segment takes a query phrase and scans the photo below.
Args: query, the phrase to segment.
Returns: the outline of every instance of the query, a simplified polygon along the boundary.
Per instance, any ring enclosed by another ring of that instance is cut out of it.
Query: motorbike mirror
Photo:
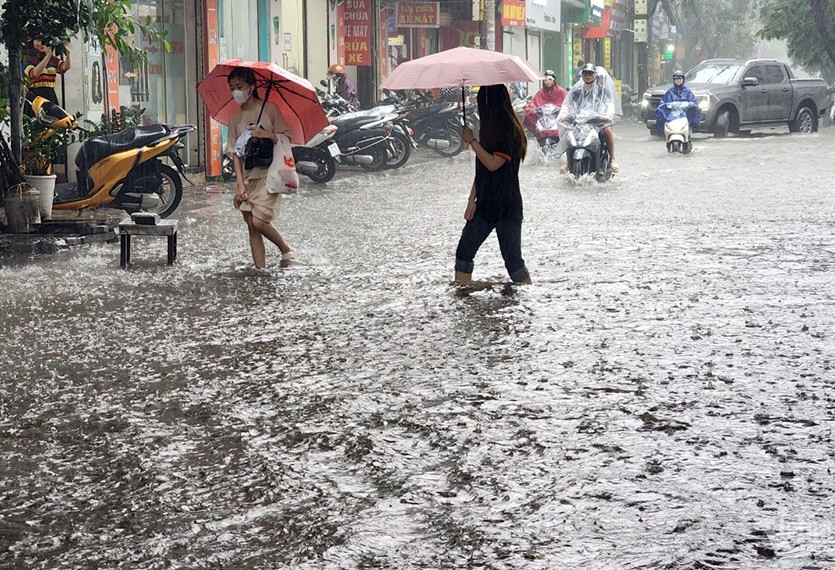
[[[325,86],[323,87],[328,87],[328,85],[327,81],[323,79],[324,80],[320,80],[320,85]]]

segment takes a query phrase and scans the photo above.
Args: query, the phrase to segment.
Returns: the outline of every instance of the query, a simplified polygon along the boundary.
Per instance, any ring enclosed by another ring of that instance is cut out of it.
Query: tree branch
[[[824,49],[829,56],[835,66],[835,40],[830,36],[829,31],[826,25],[826,18],[823,5],[823,0],[810,0],[811,10],[815,26],[820,35]]]

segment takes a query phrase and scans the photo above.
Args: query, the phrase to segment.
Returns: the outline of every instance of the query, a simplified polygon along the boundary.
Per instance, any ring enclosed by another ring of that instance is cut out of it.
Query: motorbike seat
[[[128,150],[141,147],[156,141],[170,133],[169,126],[161,124],[157,124],[139,127],[132,127],[115,134],[92,138],[83,142],[75,159],[76,167],[76,175],[79,186],[79,192],[86,193],[87,177],[88,171],[91,166],[109,155]]]
[[[83,143],[76,161],[77,165],[80,158],[85,159],[85,164],[89,166],[110,155],[132,149],[139,148],[155,142],[170,133],[169,126],[162,124],[155,124],[146,126],[132,127],[118,133],[88,139]]]
[[[357,129],[367,124],[379,121],[381,117],[380,115],[366,116],[352,116],[337,116],[331,118],[331,123],[339,128],[338,132],[343,133],[348,131]]]

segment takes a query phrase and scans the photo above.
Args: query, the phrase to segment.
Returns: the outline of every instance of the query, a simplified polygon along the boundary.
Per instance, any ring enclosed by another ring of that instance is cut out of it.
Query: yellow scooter
[[[76,183],[57,184],[53,210],[81,210],[104,206],[124,209],[128,213],[140,211],[155,213],[164,218],[173,213],[182,199],[183,189],[181,178],[186,179],[185,166],[178,152],[185,146],[179,141],[197,128],[193,125],[154,124],[146,126],[132,127],[115,134],[89,138],[83,142],[75,160]],[[31,103],[37,125],[41,130],[38,136],[52,136],[58,129],[78,127],[75,118],[57,105],[42,97],[34,97]],[[177,171],[160,160],[167,156],[177,168]]]

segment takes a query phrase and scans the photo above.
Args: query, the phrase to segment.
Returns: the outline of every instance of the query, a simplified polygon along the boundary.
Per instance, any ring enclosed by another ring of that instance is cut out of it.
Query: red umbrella
[[[228,83],[228,76],[235,68],[245,67],[253,70],[260,96],[276,104],[293,134],[292,144],[305,144],[330,123],[313,87],[309,81],[286,70],[273,63],[248,61],[235,59],[219,63],[196,88],[203,98],[210,116],[226,126],[233,113],[241,108],[232,96]]]

